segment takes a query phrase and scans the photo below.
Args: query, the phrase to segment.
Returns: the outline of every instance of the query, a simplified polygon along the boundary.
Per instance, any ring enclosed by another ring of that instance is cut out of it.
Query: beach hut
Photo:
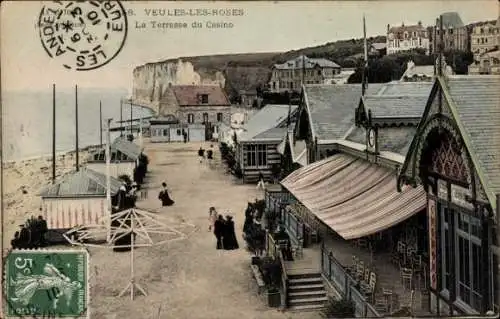
[[[185,129],[173,115],[166,115],[166,116],[154,118],[149,120],[150,125],[151,137],[151,142],[156,143],[168,142],[175,141],[179,142],[183,141],[183,132],[185,132]]]
[[[142,152],[139,146],[123,137],[119,137],[110,145],[111,152],[110,175],[114,177],[118,177],[122,175],[127,175],[130,177],[134,177],[134,170],[139,164],[140,157]],[[91,154],[87,162],[87,168],[101,173],[106,175],[106,167],[105,146],[103,148]]]
[[[106,175],[91,169],[85,168],[81,168],[80,170],[63,176],[60,180],[42,190],[38,195],[42,200],[42,214],[47,222],[49,230],[66,230],[81,225],[95,225],[101,223],[107,216],[109,209],[106,199]],[[123,182],[115,178],[111,177],[111,183],[110,187],[112,203],[116,202],[116,196]]]

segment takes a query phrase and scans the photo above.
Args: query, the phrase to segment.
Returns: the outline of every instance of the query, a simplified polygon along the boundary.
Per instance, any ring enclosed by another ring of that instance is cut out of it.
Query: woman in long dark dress
[[[228,215],[224,224],[223,241],[223,246],[225,250],[234,250],[239,248],[239,246],[236,238],[235,231],[234,223],[232,220],[232,216]]]
[[[215,234],[217,240],[216,249],[223,249],[223,240],[222,242],[224,232],[225,224],[225,222],[222,216],[223,215],[218,215],[218,219],[214,222],[214,236]]]
[[[175,203],[170,197],[168,193],[168,191],[166,183],[162,183],[163,188],[161,192],[159,193],[158,197],[161,201],[162,202],[162,206],[171,206]]]

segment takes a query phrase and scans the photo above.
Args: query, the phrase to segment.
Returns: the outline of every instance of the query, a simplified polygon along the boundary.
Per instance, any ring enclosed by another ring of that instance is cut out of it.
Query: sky
[[[360,38],[363,34],[362,21],[363,13],[366,18],[367,36],[385,35],[387,25],[414,24],[421,20],[424,25],[432,25],[440,13],[454,11],[459,13],[464,23],[496,19],[499,14],[497,0],[457,1],[446,0],[436,1],[402,1],[339,1],[317,2],[313,1],[275,2],[194,2],[122,1],[124,8],[132,13],[128,18],[128,34],[121,52],[105,66],[89,71],[78,71],[65,69],[60,58],[50,58],[42,46],[36,23],[42,7],[49,3],[38,1],[3,1],[1,8],[1,78],[2,90],[45,90],[55,83],[59,87],[73,87],[76,83],[81,87],[126,88],[130,90],[132,83],[132,72],[135,67],[147,63],[185,56],[256,52],[277,52],[317,45],[343,39]],[[174,10],[179,9],[236,9],[237,16],[212,17],[151,16],[154,9]],[[188,23],[189,29],[169,29],[153,28],[153,22]],[[232,23],[232,28],[208,28],[207,23]],[[193,22],[201,22],[203,28],[191,28]]]

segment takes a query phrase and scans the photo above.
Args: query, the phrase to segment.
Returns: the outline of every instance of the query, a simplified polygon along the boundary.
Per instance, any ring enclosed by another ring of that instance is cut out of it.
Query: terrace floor
[[[399,304],[399,308],[406,307],[412,307],[415,316],[430,315],[429,309],[428,294],[422,293],[419,288],[424,288],[423,284],[419,286],[414,279],[414,295],[413,306],[411,299],[411,289],[405,289],[400,279],[400,272],[399,268],[391,263],[391,258],[390,253],[378,253],[372,254],[367,250],[354,246],[345,240],[332,235],[325,239],[325,248],[333,253],[334,258],[344,267],[352,265],[352,255],[363,261],[377,276],[377,285],[376,290],[380,290],[383,288],[390,289],[398,296]],[[315,272],[321,272],[321,245],[317,244],[308,248],[303,248],[303,258],[292,261],[285,262],[285,266],[288,274]],[[392,312],[398,310],[396,307]]]

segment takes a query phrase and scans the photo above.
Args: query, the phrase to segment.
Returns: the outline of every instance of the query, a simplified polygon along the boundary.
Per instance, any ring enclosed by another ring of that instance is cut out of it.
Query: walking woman
[[[225,223],[224,219],[222,215],[218,215],[218,219],[215,221],[214,226],[214,236],[215,234],[217,240],[216,249],[223,249],[223,242],[222,242],[224,230],[225,230]]]
[[[162,190],[159,194],[158,197],[158,199],[160,199],[162,203],[162,206],[171,206],[175,203],[170,197],[168,191],[167,186],[165,182],[163,182],[162,185],[163,189]]]
[[[223,246],[225,250],[234,250],[239,248],[239,245],[236,238],[235,230],[235,226],[231,216],[227,215],[226,218],[224,227],[223,240]]]
[[[212,227],[214,227],[216,220],[217,222],[217,217],[218,215],[216,210],[215,207],[210,207],[209,210],[209,224],[208,231],[211,231]]]

